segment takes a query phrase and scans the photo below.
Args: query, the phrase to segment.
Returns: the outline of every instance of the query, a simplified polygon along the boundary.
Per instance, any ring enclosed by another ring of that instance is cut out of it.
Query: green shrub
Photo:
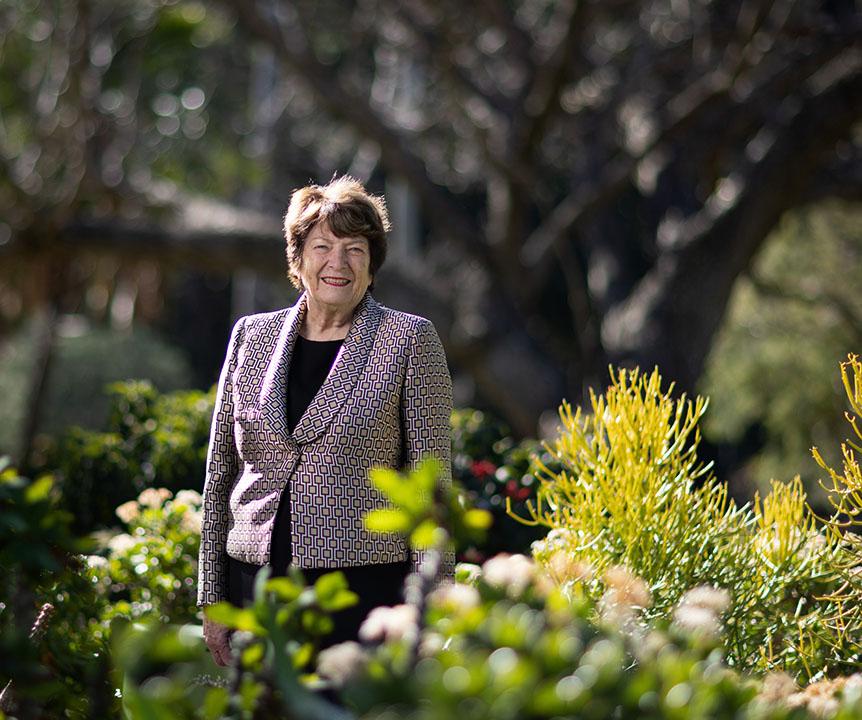
[[[57,505],[58,496],[50,475],[30,482],[6,466],[0,470],[0,684],[11,678],[23,717],[62,718],[103,718],[119,716],[118,691],[121,680],[111,672],[107,652],[118,622],[183,623],[197,621],[196,594],[197,557],[200,539],[200,493],[183,489],[175,495],[165,489],[147,488],[139,497],[120,506],[116,511],[129,530],[104,540],[103,555],[88,554],[99,548],[95,541],[78,539],[71,530],[71,516]],[[44,602],[52,604],[46,631],[36,643],[28,638],[30,627]]]
[[[839,471],[829,466],[817,448],[812,449],[815,460],[822,469],[828,473],[830,483],[821,482],[834,511],[827,523],[832,540],[845,551],[837,569],[843,584],[829,597],[833,604],[833,613],[828,623],[842,631],[842,643],[836,650],[848,652],[858,664],[862,664],[862,568],[862,537],[856,532],[862,525],[862,469],[857,453],[862,454],[862,429],[859,424],[862,417],[862,359],[852,353],[841,365],[842,382],[851,410],[844,414],[855,439],[848,439],[841,444],[842,467]]]
[[[165,623],[183,623],[195,620],[198,612],[196,605],[197,563],[200,539],[201,494],[192,490],[181,490],[175,496],[165,488],[147,488],[134,500],[129,501],[117,508],[117,515],[128,527],[129,532],[114,535],[107,541],[104,554],[87,557],[89,577],[105,600],[106,608],[101,618],[106,628],[112,619],[120,617],[135,621],[145,618],[152,618]]]
[[[65,506],[73,513],[75,531],[86,532],[115,523],[114,509],[149,487],[164,487],[174,492],[184,489],[202,490],[209,430],[214,400],[213,392],[183,391],[161,394],[148,381],[129,381],[110,385],[107,390],[110,404],[105,432],[72,427],[60,437],[45,466],[60,476]],[[469,544],[457,547],[461,559],[479,560],[501,551],[523,552],[543,533],[515,522],[506,514],[507,498],[517,511],[536,489],[530,459],[538,452],[548,464],[555,462],[534,439],[516,443],[506,426],[482,412],[467,408],[453,411],[453,472],[477,507],[490,510],[500,531],[487,538],[482,548]]]
[[[129,378],[146,377],[164,392],[189,387],[192,376],[188,361],[183,354],[146,327],[135,327],[129,332],[87,326],[87,321],[75,316],[66,316],[62,321],[59,335],[56,339],[46,387],[39,433],[57,436],[73,425],[93,429],[103,427],[109,412],[109,401],[102,391],[108,384]],[[25,418],[32,372],[38,361],[35,357],[39,325],[45,320],[34,319],[4,339],[0,360],[0,448],[16,456],[20,451],[20,430]]]
[[[829,508],[816,483],[818,468],[808,460],[811,444],[821,445],[830,463],[840,464],[842,458],[831,453],[830,439],[843,430],[841,420],[842,396],[837,387],[825,379],[832,377],[836,360],[852,350],[859,351],[862,295],[859,291],[859,269],[862,258],[862,208],[858,203],[827,201],[786,213],[755,257],[752,267],[735,282],[722,324],[711,347],[704,372],[697,385],[700,392],[710,398],[710,411],[704,421],[704,436],[710,443],[742,444],[744,467],[734,474],[733,482],[736,492],[768,491],[768,479],[801,475],[812,506],[824,513]]]
[[[174,491],[185,489],[202,490],[210,421],[213,405],[213,395],[195,391],[183,391],[160,395],[150,382],[130,381],[109,386],[108,391],[111,402],[107,432],[95,432],[74,427],[61,438],[47,465],[60,476],[64,505],[74,514],[74,527],[79,533],[115,524],[114,509],[123,503],[133,499],[146,488],[158,486]]]
[[[97,622],[103,605],[83,570],[79,553],[89,550],[89,544],[79,539],[71,532],[69,515],[58,507],[57,496],[50,475],[32,481],[22,477],[4,461],[0,459],[0,690],[11,678],[13,695],[18,707],[18,717],[63,718],[107,717],[115,702],[108,674],[107,647]],[[37,640],[28,637],[41,608],[45,611],[48,622]]]

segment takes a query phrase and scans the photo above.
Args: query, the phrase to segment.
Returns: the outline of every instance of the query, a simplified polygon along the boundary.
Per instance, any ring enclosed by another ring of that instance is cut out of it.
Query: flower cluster
[[[104,622],[116,616],[137,619],[152,615],[164,621],[188,621],[196,616],[195,595],[198,550],[199,546],[202,496],[194,490],[180,490],[175,494],[164,488],[146,488],[135,499],[121,504],[116,510],[117,516],[129,529],[111,536],[104,545],[104,554],[87,557],[88,571],[94,584],[110,603]]]
[[[344,686],[351,680],[360,675],[369,662],[369,655],[358,642],[348,641],[323,650],[318,657],[317,671],[320,676],[330,681],[334,686],[339,688]]]
[[[849,718],[862,707],[862,675],[814,684],[802,690],[787,676],[768,677],[758,694],[753,683],[725,665],[712,642],[703,642],[706,633],[722,633],[720,619],[732,600],[727,590],[709,585],[695,586],[684,593],[676,607],[673,625],[651,623],[640,614],[653,600],[646,582],[625,566],[609,566],[599,577],[561,551],[551,566],[539,565],[521,554],[499,554],[480,566],[461,564],[456,571],[457,582],[437,586],[428,597],[428,612],[421,629],[412,606],[373,609],[362,628],[361,639],[367,644],[345,643],[319,653],[316,673],[340,693],[341,700],[360,716],[377,717],[385,710],[393,717],[453,717],[469,710],[482,717],[687,717],[686,707],[704,708],[702,717],[732,717],[748,720],[780,720],[796,707],[799,719]],[[597,583],[604,591],[595,603],[585,593],[565,593],[566,580],[549,590],[544,584],[552,574]],[[420,631],[415,664],[403,664],[402,641]],[[416,714],[418,708],[427,708],[432,714]]]
[[[483,563],[482,570],[482,575],[485,582],[493,587],[502,589],[512,597],[519,597],[535,578],[535,565],[532,559],[520,554],[501,553]]]
[[[359,628],[359,639],[368,643],[392,642],[415,639],[418,632],[417,617],[417,611],[414,606],[403,604],[392,607],[377,607],[372,610]]]

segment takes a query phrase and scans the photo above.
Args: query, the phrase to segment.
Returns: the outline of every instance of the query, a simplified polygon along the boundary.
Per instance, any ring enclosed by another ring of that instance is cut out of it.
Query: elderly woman
[[[284,574],[289,565],[300,567],[309,582],[326,573],[341,569],[360,598],[359,606],[335,614],[335,628],[325,645],[353,638],[370,608],[400,603],[403,580],[422,561],[419,553],[413,558],[403,536],[367,532],[362,521],[367,512],[387,504],[367,479],[374,466],[410,468],[426,455],[438,457],[443,467],[442,484],[450,481],[450,439],[451,383],[443,348],[433,325],[426,319],[378,305],[369,292],[386,255],[387,212],[383,199],[368,194],[359,182],[344,176],[324,186],[310,185],[294,192],[284,222],[290,280],[303,293],[292,308],[240,318],[233,329],[218,387],[207,461],[199,569],[198,605],[203,606],[226,600],[241,606],[251,599],[254,575],[267,563],[275,575]],[[228,662],[228,630],[205,618],[203,636],[217,663]]]

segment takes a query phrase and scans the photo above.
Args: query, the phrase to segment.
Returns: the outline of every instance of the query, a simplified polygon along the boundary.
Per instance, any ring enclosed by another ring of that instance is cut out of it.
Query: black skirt
[[[349,588],[360,596],[357,604],[331,615],[335,626],[332,633],[323,639],[321,648],[351,640],[358,641],[358,630],[370,611],[375,607],[396,605],[404,602],[403,589],[405,580],[411,569],[411,563],[406,560],[401,562],[336,568],[300,568],[307,583],[312,584],[323,575],[339,570],[346,576]],[[242,562],[228,557],[228,600],[238,607],[245,607],[253,602],[254,577],[261,567]],[[283,573],[273,572],[278,575]]]

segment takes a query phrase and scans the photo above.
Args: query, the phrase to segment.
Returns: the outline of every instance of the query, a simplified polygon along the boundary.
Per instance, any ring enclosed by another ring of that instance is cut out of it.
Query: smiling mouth
[[[350,280],[341,278],[325,277],[321,280],[326,284],[335,287],[344,287],[350,283]]]

